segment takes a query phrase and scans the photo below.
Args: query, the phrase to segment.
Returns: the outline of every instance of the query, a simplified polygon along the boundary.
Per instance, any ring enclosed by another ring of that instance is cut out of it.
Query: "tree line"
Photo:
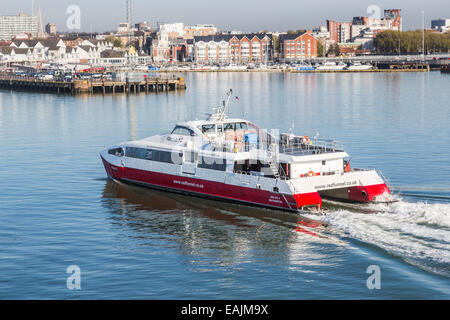
[[[378,33],[374,41],[375,51],[380,54],[417,54],[422,53],[422,30],[409,31],[401,32],[389,30]],[[440,53],[446,53],[450,52],[450,32],[444,33],[425,31],[424,36],[424,42],[425,54]]]

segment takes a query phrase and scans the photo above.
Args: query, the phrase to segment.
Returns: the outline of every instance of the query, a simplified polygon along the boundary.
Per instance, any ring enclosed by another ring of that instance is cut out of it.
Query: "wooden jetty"
[[[186,89],[184,78],[178,77],[168,77],[146,78],[142,81],[119,81],[100,79],[101,80],[85,79],[76,79],[69,81],[45,80],[40,80],[33,78],[23,77],[5,74],[0,74],[0,88],[13,90],[51,92],[61,94],[72,94],[87,93],[91,94],[100,93],[104,94],[109,93],[115,94],[118,93],[123,93],[127,94],[145,92],[145,93],[156,92],[161,92],[176,91],[182,89]]]

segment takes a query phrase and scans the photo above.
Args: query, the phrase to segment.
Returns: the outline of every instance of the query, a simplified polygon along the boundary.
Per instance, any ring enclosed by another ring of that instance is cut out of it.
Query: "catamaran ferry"
[[[390,200],[390,191],[380,172],[374,169],[359,169],[350,167],[349,156],[336,141],[298,136],[291,133],[276,134],[272,131],[263,129],[245,119],[229,118],[227,112],[232,94],[230,89],[227,99],[207,119],[177,123],[170,133],[152,136],[141,140],[126,142],[112,146],[100,153],[107,175],[112,179],[185,194],[291,211],[314,210],[322,208],[322,198],[328,198],[339,201],[365,203],[381,201],[385,202]]]

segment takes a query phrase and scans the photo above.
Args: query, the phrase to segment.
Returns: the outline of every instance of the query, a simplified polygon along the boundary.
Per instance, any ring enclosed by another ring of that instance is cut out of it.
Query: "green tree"
[[[107,41],[112,42],[113,46],[116,47],[122,48],[123,46],[122,40],[119,38],[117,38],[113,36],[108,36],[104,39]]]
[[[333,55],[338,56],[340,55],[340,51],[339,46],[336,42],[336,44],[332,44],[329,49],[327,53],[327,55]]]
[[[324,55],[324,46],[322,42],[323,41],[318,40],[317,43],[317,54],[319,57],[323,57]]]
[[[113,42],[113,46],[116,47],[122,48],[123,46],[122,40],[120,38],[116,38]]]
[[[374,40],[374,45],[377,53],[382,54],[398,54],[399,52],[402,54],[418,54],[422,52],[422,30],[418,30],[402,32],[387,30],[378,34]],[[429,31],[425,31],[424,35],[425,53],[448,53],[450,50],[450,33],[438,33]]]

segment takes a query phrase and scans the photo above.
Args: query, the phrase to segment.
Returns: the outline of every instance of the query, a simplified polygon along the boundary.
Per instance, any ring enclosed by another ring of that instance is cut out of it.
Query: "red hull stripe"
[[[360,186],[350,187],[348,190],[348,194],[349,200],[359,202],[370,202],[374,200],[374,198],[383,194],[386,193],[390,194],[390,191],[388,187],[384,183],[382,184],[366,186]]]
[[[123,168],[112,165],[102,158],[105,169],[108,175],[113,178],[160,188],[171,189],[176,191],[205,196],[260,205],[269,207],[295,211],[303,206],[314,205],[322,205],[322,200],[317,192],[304,194],[297,194],[293,195],[276,193],[264,190],[233,185],[212,181],[148,171],[131,168]]]

